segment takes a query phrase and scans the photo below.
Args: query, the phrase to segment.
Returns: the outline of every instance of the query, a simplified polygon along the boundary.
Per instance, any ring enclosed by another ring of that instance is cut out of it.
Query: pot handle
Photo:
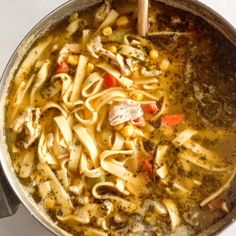
[[[20,201],[19,200],[10,186],[6,178],[2,168],[0,164],[0,218],[6,217],[15,214],[17,210],[20,203]]]

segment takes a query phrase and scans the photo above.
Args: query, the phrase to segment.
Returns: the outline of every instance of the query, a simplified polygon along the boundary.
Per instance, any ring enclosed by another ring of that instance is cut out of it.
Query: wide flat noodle
[[[101,132],[102,130],[102,128],[104,124],[108,111],[108,110],[107,106],[103,106],[100,111],[100,117],[99,115],[96,127],[96,131],[98,132]]]
[[[215,162],[218,156],[217,154],[210,150],[209,150],[196,142],[191,140],[189,140],[183,144],[184,147],[190,150],[195,153],[200,155],[210,161],[211,161]]]
[[[143,89],[147,91],[148,90],[159,90],[161,92],[160,86],[157,84],[144,84],[143,87]]]
[[[32,84],[33,81],[35,77],[35,74],[32,74],[32,75],[28,81],[21,81],[18,87],[14,96],[11,101],[12,103],[13,111],[9,114],[10,118],[9,117],[10,123],[11,124],[14,120],[15,118],[17,113],[18,113],[20,106],[23,102],[25,96],[28,90]]]
[[[194,179],[186,177],[187,176],[183,177],[178,176],[178,177],[174,179],[172,185],[173,183],[173,187],[177,189],[177,195],[179,192],[180,191],[181,196],[187,196],[191,194],[193,190],[194,186],[199,185],[197,186],[201,185],[201,182],[196,182]]]
[[[119,15],[119,13],[112,9],[105,19],[99,27],[97,31],[101,30],[103,28],[113,24],[115,22]]]
[[[42,112],[43,113],[50,109],[54,108],[60,111],[65,118],[67,118],[68,114],[67,116],[67,111],[66,111],[57,103],[51,101],[49,102],[48,102],[43,106],[41,110]]]
[[[147,100],[141,101],[140,102],[141,104],[156,103],[156,101],[159,101],[163,96],[163,94],[161,90],[160,93],[155,93],[155,96],[150,94],[151,93],[146,92],[142,90],[134,89],[136,90],[134,90],[130,92],[130,96],[132,96],[134,94],[139,93],[145,95],[143,96],[147,98],[151,100],[145,101]]]
[[[88,163],[86,155],[82,150],[80,162],[80,173],[87,177],[92,178],[98,178],[107,174],[100,166],[96,168],[91,169],[88,167]]]
[[[27,151],[24,155],[23,160],[22,158],[21,165],[19,175],[22,178],[28,178],[32,172],[34,164],[35,158],[35,154],[33,150],[31,150]]]
[[[99,165],[98,152],[97,147],[94,140],[93,139],[89,134],[86,128],[79,124],[78,124],[74,126],[73,129],[77,135],[80,141],[84,146],[87,152],[88,152],[91,159],[93,163],[94,167],[98,167]]]
[[[77,142],[79,141],[75,141],[70,147],[70,155],[68,165],[68,170],[70,170],[72,172],[76,173],[78,169],[81,155],[82,149],[81,145]]]
[[[136,173],[138,169],[138,163],[139,165],[138,160],[139,150],[137,142],[137,138],[136,140],[126,140],[124,143],[126,148],[131,150],[133,151],[133,155],[128,157],[127,158],[124,162],[126,167],[127,167],[128,170],[134,173]]]
[[[82,55],[80,55],[80,56],[77,68],[72,90],[70,98],[71,103],[72,102],[74,102],[80,98],[81,88],[82,83],[85,77],[86,67],[88,62],[88,58]]]
[[[63,186],[66,191],[67,191],[70,185],[69,179],[68,176],[68,172],[66,168],[64,168],[59,170],[55,173],[57,173],[57,177],[60,182],[60,184],[61,182]]]
[[[45,82],[48,79],[50,67],[51,67],[51,62],[48,60],[46,60],[40,69],[35,79],[35,82],[31,90],[30,99],[30,104],[33,105],[34,105],[35,101],[35,94],[39,89]]]
[[[67,27],[66,29],[66,33],[67,37],[69,37],[75,33],[79,28],[79,26],[81,19],[76,19],[70,23]]]
[[[171,222],[172,230],[175,230],[177,226],[181,223],[181,221],[178,210],[173,200],[169,199],[164,199],[163,202],[165,206],[166,207],[170,217],[171,218]]]
[[[88,42],[89,42],[89,40],[91,36],[91,30],[87,29],[86,29],[82,31],[82,49],[85,50]]]
[[[52,171],[47,164],[41,163],[40,162],[37,166],[37,169],[44,172],[44,174],[48,177],[50,181],[50,185],[58,203],[61,205],[61,210],[63,214],[64,215],[68,215],[72,212],[73,206],[70,197],[58,180],[54,173]]]
[[[51,80],[52,82],[57,81],[60,79],[62,83],[61,94],[61,98],[66,107],[69,108],[69,109],[74,107],[75,106],[84,104],[82,100],[77,100],[73,102],[70,101],[70,96],[72,91],[73,85],[71,77],[68,74],[64,73],[60,73],[62,74],[57,74],[52,77]]]
[[[51,193],[52,190],[50,185],[50,181],[46,181],[44,182],[39,184],[38,187],[39,193],[41,197],[41,199],[42,197],[44,201],[50,192]]]
[[[29,53],[27,53],[27,56],[22,63],[18,70],[14,80],[14,81],[17,87],[18,86],[22,78],[24,78],[30,71],[32,67],[38,59],[40,56],[46,49],[52,41],[54,39],[51,37],[47,37],[46,40],[41,41],[40,43],[33,48],[31,49]]]
[[[74,228],[72,222],[75,222],[81,224],[88,224],[90,222],[90,218],[88,214],[86,215],[76,215],[78,216],[72,215],[65,216],[63,217],[58,215],[57,218],[59,220],[62,222],[64,222],[68,224],[73,228]]]
[[[91,115],[91,117],[87,119],[82,118],[78,113],[77,111],[80,111],[82,108],[75,109],[73,112],[75,112],[75,117],[79,122],[85,126],[89,126],[94,125],[97,121],[98,117],[98,113],[102,107],[106,105],[109,102],[115,99],[116,98],[126,98],[127,96],[127,91],[126,93],[123,89],[117,88],[113,88],[105,90],[86,99],[85,103],[85,107]]]
[[[195,135],[197,132],[196,130],[190,129],[185,129],[185,130],[178,134],[178,136],[173,140],[172,141],[173,144],[178,147],[183,145],[186,142],[191,139],[191,137]]]
[[[83,84],[82,89],[82,96],[86,98],[96,94],[101,91],[101,90],[103,86],[103,77],[97,72],[93,72],[95,73],[90,74],[86,79]]]
[[[47,148],[47,144],[45,139],[45,135],[43,131],[40,136],[39,142],[38,145],[38,156],[39,160],[41,163],[45,163],[45,162],[49,164],[50,165],[57,165],[57,161],[53,155],[52,156],[50,152],[49,152]]]
[[[228,169],[227,167],[222,167],[220,162],[218,165],[217,162],[212,162],[208,160],[203,158],[202,156],[192,152],[191,150],[187,150],[180,152],[178,155],[178,157],[188,161],[189,162],[204,169],[211,171],[215,171],[218,172],[224,171]]]
[[[157,168],[161,166],[164,162],[164,158],[167,151],[168,145],[159,145],[156,150],[155,160],[154,164],[155,162],[155,168]]]
[[[140,79],[134,80],[134,83],[138,85],[141,85],[154,84],[152,83],[156,84],[160,81],[158,79],[154,77],[155,78]]]
[[[217,191],[213,193],[205,199],[204,200],[200,202],[200,206],[202,206],[202,207],[209,203],[211,201],[215,199],[226,190],[230,187],[230,185],[234,178],[236,174],[236,165],[232,171],[231,169],[231,173],[228,179]]]
[[[54,131],[54,138],[52,148],[53,152],[57,158],[57,159],[61,159],[67,157],[69,155],[67,147],[64,141],[64,145],[62,145],[60,131],[58,127],[56,127]]]
[[[115,135],[115,139],[112,147],[111,150],[115,150],[115,151],[117,150],[121,150],[123,148],[124,142],[125,141],[123,137],[120,133],[116,132]]]
[[[126,181],[136,181],[133,179],[134,174],[129,171],[124,167],[122,167],[111,162],[111,160],[107,161],[106,159],[115,155],[132,155],[134,151],[130,150],[121,150],[117,151],[105,150],[100,155],[100,163],[103,169],[112,174]]]
[[[81,232],[82,229],[84,235],[89,236],[95,236],[93,235],[100,236],[105,236],[108,234],[104,232],[94,228],[88,227],[87,228],[87,224],[91,223],[91,219],[94,217],[99,217],[99,218],[103,217],[99,214],[99,207],[98,205],[93,203],[90,203],[86,205],[75,211],[73,215],[63,216],[57,216],[57,219],[67,224],[74,230],[80,232]],[[86,227],[82,226],[85,225],[86,225]]]
[[[115,156],[126,155],[132,155],[134,151],[130,150],[117,150],[119,151],[111,150],[104,150],[100,155],[100,164],[103,169],[109,173],[116,176],[125,181],[135,186],[141,187],[144,184],[143,181],[139,176],[135,176],[134,173],[131,172],[124,167],[122,163],[120,163],[115,160]]]
[[[109,199],[118,203],[126,210],[130,212],[134,211],[137,207],[137,205],[129,201],[128,201],[121,197],[119,197],[114,194],[107,193],[103,194],[100,194],[99,192],[99,188],[106,188],[108,187],[112,189],[112,188],[118,191],[120,190],[111,182],[104,182],[102,183],[98,183],[93,186],[92,192],[93,196],[97,199]]]
[[[54,117],[54,119],[57,124],[57,125],[61,132],[68,148],[69,148],[72,142],[72,140],[73,136],[72,131],[67,121],[64,116],[60,115],[61,116]]]

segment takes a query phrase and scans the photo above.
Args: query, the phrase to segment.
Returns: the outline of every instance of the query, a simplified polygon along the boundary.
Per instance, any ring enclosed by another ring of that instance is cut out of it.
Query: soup
[[[232,186],[236,171],[235,150],[235,103],[235,67],[236,51],[233,46],[202,20],[190,14],[153,2],[149,10],[149,34],[144,38],[137,36],[136,29],[137,20],[136,3],[119,2],[119,4],[106,2],[87,11],[72,14],[37,42],[27,54],[17,72],[10,88],[7,105],[7,139],[13,165],[21,183],[31,195],[41,209],[60,227],[73,235],[196,235],[212,225],[227,214],[234,205],[233,190]]]

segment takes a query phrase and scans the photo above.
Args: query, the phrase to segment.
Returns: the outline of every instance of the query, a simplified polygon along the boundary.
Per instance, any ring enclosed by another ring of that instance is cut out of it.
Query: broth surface
[[[212,225],[227,214],[235,204],[235,191],[232,187],[236,171],[235,149],[236,135],[236,48],[201,19],[185,12],[153,2],[149,10],[150,35],[145,38],[138,37],[136,31],[137,19],[136,4],[129,2],[120,1],[96,6],[88,11],[74,13],[56,26],[46,35],[35,44],[20,66],[11,85],[7,105],[7,139],[13,165],[21,183],[37,202],[40,209],[46,212],[57,225],[73,235],[196,235]]]

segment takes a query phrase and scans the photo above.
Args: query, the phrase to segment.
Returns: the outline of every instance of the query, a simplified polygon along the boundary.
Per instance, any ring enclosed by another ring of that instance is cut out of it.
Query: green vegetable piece
[[[88,184],[88,185],[92,186],[98,183],[105,182],[106,180],[105,174],[104,176],[101,176],[97,178],[92,178],[86,177],[86,181]]]
[[[124,37],[126,33],[127,32],[121,31],[114,31],[112,34],[108,35],[108,41],[112,42],[121,43],[123,42]]]

